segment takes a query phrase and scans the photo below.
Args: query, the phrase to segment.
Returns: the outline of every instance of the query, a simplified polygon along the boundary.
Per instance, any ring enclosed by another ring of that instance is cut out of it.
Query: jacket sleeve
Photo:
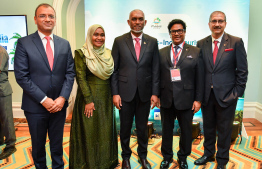
[[[14,71],[17,83],[18,83],[25,93],[26,93],[36,100],[36,101],[40,103],[41,101],[46,95],[31,79],[30,75],[29,68],[28,54],[23,45],[20,38],[18,40],[15,53],[14,62]]]
[[[119,63],[120,57],[118,43],[117,45],[117,41],[116,38],[113,44],[112,52],[111,52],[114,62],[114,70],[111,76],[111,89],[112,95],[119,95],[118,86],[118,79]]]
[[[80,87],[81,92],[84,97],[85,104],[87,104],[93,102],[93,97],[91,92],[90,87],[87,81],[87,77],[86,73],[87,71],[87,67],[82,56],[79,52],[82,52],[77,50],[75,52],[75,56],[74,61],[75,63],[76,79],[79,89]]]
[[[237,42],[236,43],[236,79],[235,86],[237,93],[238,97],[241,97],[244,93],[246,86],[247,78],[248,74],[248,70],[247,57],[246,53],[242,39],[241,39]]]
[[[72,55],[71,48],[69,42],[67,42],[68,44],[68,52],[67,63],[67,67],[66,71],[65,78],[62,89],[60,93],[60,96],[62,96],[66,99],[68,100],[71,93],[72,88],[74,81],[75,74],[74,67],[74,63]]]
[[[152,70],[152,95],[154,95],[159,96],[160,94],[160,56],[158,47],[157,40],[155,40],[154,45],[154,53],[152,67],[153,65]]]
[[[205,77],[204,70],[204,66],[203,62],[202,53],[201,49],[200,49],[197,61],[196,68],[196,80],[195,84],[196,82],[195,97],[195,101],[199,101],[201,102],[203,101],[204,91],[204,75]]]
[[[7,53],[5,49],[2,47],[0,47],[0,71],[3,71],[4,67],[5,69],[6,64],[9,64],[7,63],[9,58]]]

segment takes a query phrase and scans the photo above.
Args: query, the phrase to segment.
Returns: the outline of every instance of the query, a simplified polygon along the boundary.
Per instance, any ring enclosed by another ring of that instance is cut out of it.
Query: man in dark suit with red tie
[[[119,109],[120,121],[120,136],[122,151],[122,169],[131,169],[130,162],[130,157],[132,152],[129,146],[130,140],[131,129],[134,117],[134,115],[136,124],[138,141],[138,150],[139,161],[141,164],[143,169],[150,169],[151,167],[146,158],[147,156],[147,148],[148,142],[147,125],[150,108],[150,103],[153,109],[158,104],[159,86],[159,54],[157,40],[142,32],[146,22],[143,11],[139,10],[134,10],[130,12],[128,23],[131,29],[131,31],[115,39],[112,50],[112,55],[114,59],[114,71],[111,78],[111,85],[114,105]]]
[[[36,169],[42,169],[47,168],[46,163],[46,154],[45,147],[47,133],[50,141],[50,147],[52,162],[52,168],[60,169],[64,168],[63,155],[63,149],[62,145],[63,139],[63,132],[66,114],[66,109],[68,105],[67,101],[70,95],[75,76],[73,59],[69,42],[57,36],[52,33],[56,20],[56,16],[53,7],[48,4],[40,4],[36,9],[34,19],[38,29],[36,32],[26,37],[18,39],[15,55],[14,66],[15,75],[17,82],[23,90],[22,108],[27,119],[32,143],[32,155]]]
[[[187,156],[191,154],[192,140],[192,125],[193,115],[200,109],[203,96],[203,92],[204,88],[203,84],[204,80],[204,75],[203,62],[200,49],[185,43],[186,26],[185,22],[179,19],[174,19],[169,23],[168,28],[169,33],[172,40],[172,44],[160,50],[160,83],[161,81],[160,90],[160,101],[161,105],[160,109],[162,128],[162,143],[161,152],[164,158],[160,165],[160,169],[168,169],[170,164],[173,160],[173,137],[174,121],[177,117],[181,131],[179,146],[179,151],[177,152],[179,168],[184,169],[188,169],[187,160]]]
[[[197,42],[197,47],[202,49],[205,71],[205,92],[202,106],[202,110],[204,134],[204,155],[193,163],[196,165],[201,165],[205,164],[209,161],[215,161],[215,153],[216,133],[218,133],[217,148],[218,150],[216,155],[217,165],[218,169],[225,168],[229,160],[229,151],[232,131],[233,123],[237,101],[244,93],[246,85],[248,72],[247,59],[246,53],[242,39],[228,34],[224,32],[226,25],[226,17],[224,13],[220,11],[215,11],[210,15],[209,22],[209,27],[212,33],[213,34]]]

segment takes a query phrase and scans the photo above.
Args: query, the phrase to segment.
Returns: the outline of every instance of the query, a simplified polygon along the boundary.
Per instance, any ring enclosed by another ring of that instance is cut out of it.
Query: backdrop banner
[[[185,42],[191,45],[196,45],[197,41],[211,34],[208,25],[210,14],[214,11],[223,11],[226,15],[226,19],[227,23],[225,32],[242,38],[247,51],[248,41],[249,7],[249,0],[236,0],[232,1],[224,0],[215,1],[205,0],[200,1],[192,0],[167,0],[163,1],[153,0],[127,0],[123,1],[119,0],[97,0],[95,1],[85,0],[85,27],[86,33],[90,25],[99,24],[103,26],[105,30],[106,38],[105,44],[107,48],[111,49],[115,38],[131,30],[127,22],[131,10],[138,9],[144,11],[147,22],[143,32],[158,39],[159,50],[160,49],[170,44],[171,40],[168,31],[167,26],[170,21],[174,19],[181,19],[187,23]],[[161,126],[160,109],[155,108],[150,111],[149,120],[154,123],[155,133],[161,134]],[[240,98],[239,99],[236,110],[236,118],[242,123],[243,111],[244,97]],[[201,110],[194,115],[194,121],[199,121],[202,129],[202,116]],[[119,120],[119,113],[117,109],[115,109],[117,120],[117,129],[119,130],[120,121]],[[176,122],[174,134],[177,134],[178,123]],[[136,127],[133,123],[133,129]]]

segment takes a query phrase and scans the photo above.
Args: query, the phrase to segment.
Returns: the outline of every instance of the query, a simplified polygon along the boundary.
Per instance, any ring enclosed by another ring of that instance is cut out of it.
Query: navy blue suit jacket
[[[46,96],[53,99],[53,100],[61,96],[68,100],[71,92],[75,74],[74,69],[74,64],[72,56],[71,49],[69,42],[66,40],[54,35],[54,59],[53,70],[51,71],[44,47],[39,35],[37,31],[35,33],[23,38],[18,39],[15,55],[14,64],[14,69],[16,80],[23,90],[22,109],[29,112],[46,112],[47,110],[40,103],[42,99]],[[62,110],[65,110],[68,104],[67,102],[66,102]]]
[[[248,70],[247,57],[243,42],[241,38],[230,35],[231,34],[224,33],[221,42],[217,55],[215,64],[215,66],[213,62],[212,45],[212,39],[211,35],[197,42],[197,47],[202,49],[203,58],[205,70],[205,92],[204,96],[203,105],[206,105],[208,102],[211,90],[211,85],[213,85],[213,90],[217,101],[221,107],[227,107],[235,103],[237,99],[243,95],[246,87],[247,78],[248,74]]]

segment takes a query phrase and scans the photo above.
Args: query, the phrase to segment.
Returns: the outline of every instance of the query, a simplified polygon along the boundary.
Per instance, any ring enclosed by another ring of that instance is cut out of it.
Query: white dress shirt
[[[178,61],[179,61],[183,48],[183,43],[185,42],[182,42],[182,43],[178,45],[179,47],[177,52],[179,52],[181,49],[181,51],[178,56]],[[171,61],[173,64],[174,55],[172,49],[172,47],[176,47],[175,46],[177,45],[173,44],[170,49],[170,53]],[[174,52],[175,52],[175,48],[174,48]]]
[[[47,40],[45,37],[47,36],[45,35],[39,31],[38,32],[38,33],[43,44],[45,50],[46,52],[46,48]],[[53,54],[54,57],[54,45],[53,36],[53,32],[52,34],[48,36],[52,37],[50,39],[50,44]],[[40,103],[42,104],[47,98],[47,96],[45,96],[41,101]]]
[[[224,35],[224,33],[217,39],[215,39],[211,34],[212,40],[212,53],[214,50],[215,46],[214,41],[216,40],[219,42],[217,43],[218,49],[219,49],[223,35]]]
[[[136,37],[136,36],[132,34],[132,31],[131,34],[133,40],[134,48],[135,48],[136,41],[135,38],[139,38],[140,40],[139,39],[140,46],[141,48],[142,38],[143,33],[138,37]]]

